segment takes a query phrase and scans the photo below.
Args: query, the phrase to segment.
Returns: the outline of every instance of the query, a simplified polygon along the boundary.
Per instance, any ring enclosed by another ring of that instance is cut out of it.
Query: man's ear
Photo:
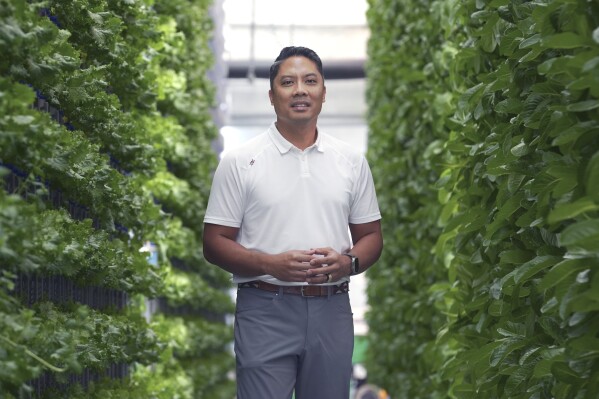
[[[326,100],[326,86],[324,86],[322,101],[324,103]]]
[[[273,100],[273,95],[272,90],[269,90],[268,93],[271,105],[274,105]]]

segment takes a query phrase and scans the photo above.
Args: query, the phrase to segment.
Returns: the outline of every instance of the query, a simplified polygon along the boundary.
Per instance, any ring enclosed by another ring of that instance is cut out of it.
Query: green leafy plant
[[[25,275],[57,275],[66,276],[81,285],[101,286],[153,296],[162,291],[162,271],[149,264],[144,254],[130,248],[130,244],[109,236],[105,231],[93,229],[89,219],[82,222],[73,221],[64,210],[49,210],[39,211],[35,206],[25,203],[20,197],[7,195],[0,189],[0,229],[3,237],[0,248],[0,261],[8,271]]]
[[[431,251],[441,231],[439,220],[443,218],[438,200],[448,197],[448,193],[438,192],[435,185],[442,171],[444,160],[443,145],[449,133],[448,119],[452,113],[456,95],[452,91],[448,72],[457,49],[447,38],[460,33],[455,31],[453,19],[444,13],[451,11],[451,5],[433,1],[417,1],[395,2],[371,2],[368,18],[373,33],[369,42],[367,71],[368,81],[367,97],[369,108],[368,122],[370,130],[368,156],[376,185],[382,215],[385,250],[377,265],[367,272],[369,302],[373,309],[366,315],[369,324],[367,362],[369,380],[383,387],[396,398],[444,398],[447,385],[440,373],[446,355],[451,352],[451,345],[440,345],[435,342],[438,331],[444,323],[445,293],[449,287],[443,258],[436,258]]]
[[[400,338],[370,341],[375,349],[370,363],[376,379],[399,393],[412,388],[411,382],[431,374],[441,385],[422,388],[405,397],[508,398],[590,398],[598,395],[597,320],[597,297],[593,295],[598,255],[596,177],[598,104],[597,77],[599,8],[593,2],[567,1],[522,2],[506,0],[474,1],[437,1],[430,4],[431,15],[419,18],[417,6],[399,10],[393,2],[372,3],[372,20],[384,32],[396,32],[388,26],[407,18],[406,35],[382,39],[375,35],[370,42],[373,88],[370,95],[373,159],[394,159],[379,153],[394,150],[394,142],[379,140],[391,126],[411,126],[409,141],[429,119],[427,109],[445,103],[450,112],[441,115],[432,131],[440,140],[427,139],[431,149],[443,154],[432,165],[419,161],[405,176],[405,190],[385,182],[390,173],[372,171],[381,180],[381,196],[402,204],[412,198],[410,189],[423,183],[422,176],[430,172],[437,198],[423,202],[437,218],[442,230],[428,227],[425,216],[418,220],[420,230],[432,233],[429,241],[420,240],[396,254],[393,261],[383,259],[380,271],[372,271],[370,330],[378,340],[391,323],[389,291],[378,288],[402,268],[439,279],[415,286],[415,292],[426,293],[438,311],[423,310],[419,301],[394,303],[400,315],[419,310],[436,336],[406,343]],[[417,79],[431,70],[436,72],[430,101],[419,104],[412,115],[403,111],[413,104],[417,88],[430,88],[431,82]],[[451,36],[428,47],[411,44],[433,36],[427,25],[433,18]],[[383,83],[395,72],[375,66],[406,62],[415,68],[395,77],[396,85]],[[386,247],[402,248],[413,234],[386,233]],[[397,225],[399,231],[411,231],[402,214],[386,210],[386,224]],[[426,260],[436,268],[411,264],[412,253],[424,255],[434,252],[436,258]],[[411,151],[403,149],[396,156],[399,164],[413,160]],[[389,358],[405,358],[411,352],[408,362],[384,368],[376,363],[390,364]],[[380,123],[382,113],[400,110],[391,123]],[[434,345],[443,355],[432,359],[423,350]],[[394,101],[390,93],[402,92],[415,81],[417,86]],[[405,273],[391,283],[406,283]],[[392,50],[397,48],[401,55],[394,59]],[[413,361],[415,352],[426,354]]]
[[[211,325],[199,315],[232,312],[232,302],[224,290],[229,285],[227,274],[208,266],[198,249],[202,234],[201,219],[216,158],[209,143],[217,134],[210,115],[214,89],[205,74],[211,64],[209,2],[189,1],[168,2],[134,0],[125,2],[116,0],[34,1],[0,0],[0,174],[9,184],[0,193],[0,262],[4,266],[0,278],[0,390],[8,399],[34,395],[29,383],[44,374],[62,383],[85,370],[95,370],[100,376],[108,365],[122,364],[131,367],[132,376],[121,381],[98,380],[85,387],[74,385],[61,387],[60,393],[46,388],[40,397],[223,398],[231,396],[233,386],[226,373],[234,366],[226,342],[230,337],[228,325]],[[26,308],[15,295],[15,279],[25,276],[43,279],[58,276],[82,287],[115,289],[131,295],[131,303],[121,312],[109,309],[95,310],[65,299],[59,304],[42,300]],[[143,296],[167,298],[171,307],[185,306],[197,312],[195,320],[158,323],[162,316],[142,311]],[[141,248],[149,241],[156,245],[159,256],[150,264]],[[149,320],[154,316],[166,343],[156,337]],[[187,340],[176,333],[190,330],[203,336]]]

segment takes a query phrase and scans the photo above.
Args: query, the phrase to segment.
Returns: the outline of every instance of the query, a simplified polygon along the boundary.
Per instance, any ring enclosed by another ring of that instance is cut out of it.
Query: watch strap
[[[349,253],[344,253],[343,255],[347,256],[350,258],[351,262],[351,271],[350,275],[355,275],[359,273],[359,262],[358,258],[354,255]]]

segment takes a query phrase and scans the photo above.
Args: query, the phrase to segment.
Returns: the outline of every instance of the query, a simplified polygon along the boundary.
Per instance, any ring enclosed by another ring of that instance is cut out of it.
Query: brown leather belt
[[[238,288],[254,288],[271,292],[278,292],[281,288],[284,294],[300,295],[306,297],[319,297],[340,294],[347,293],[349,290],[349,282],[344,282],[338,285],[310,285],[288,286],[282,286],[269,283],[259,280],[255,280],[238,284]]]

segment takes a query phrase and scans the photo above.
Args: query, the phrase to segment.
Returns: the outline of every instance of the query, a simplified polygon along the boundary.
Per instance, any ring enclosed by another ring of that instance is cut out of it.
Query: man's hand
[[[289,282],[305,282],[306,281],[307,272],[314,267],[310,263],[314,258],[315,250],[291,250],[272,256],[268,263],[268,267],[266,269],[267,274],[271,275],[279,280]]]
[[[320,256],[314,256],[310,262],[311,268],[306,271],[306,277],[305,281],[311,284],[321,284],[336,281],[351,274],[351,263],[348,257],[337,252],[329,247],[324,248],[317,248],[313,250],[314,254]]]

